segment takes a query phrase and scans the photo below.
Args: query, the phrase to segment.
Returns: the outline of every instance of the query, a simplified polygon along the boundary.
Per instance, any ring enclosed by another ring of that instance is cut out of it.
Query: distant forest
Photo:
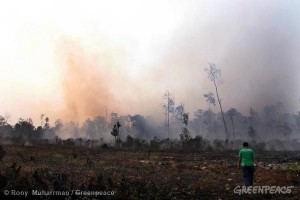
[[[109,120],[102,116],[95,117],[94,119],[87,119],[81,126],[76,122],[69,122],[65,123],[60,120],[56,120],[52,126],[50,126],[50,119],[42,114],[40,118],[40,126],[35,126],[31,119],[20,119],[14,126],[8,123],[6,118],[0,115],[0,137],[2,143],[12,143],[25,144],[48,143],[52,144],[57,143],[75,143],[81,145],[84,143],[101,145],[106,144],[121,144],[125,145],[136,140],[141,143],[148,144],[155,142],[168,141],[179,142],[183,143],[191,140],[200,140],[203,142],[207,142],[219,140],[230,142],[247,140],[250,141],[265,142],[272,141],[298,142],[300,131],[300,111],[297,115],[283,112],[283,104],[279,103],[272,105],[266,106],[261,114],[257,112],[252,108],[249,109],[249,113],[246,117],[236,109],[232,107],[224,113],[228,134],[227,136],[224,127],[221,113],[214,113],[210,108],[206,110],[197,110],[192,114],[186,113],[183,104],[178,105],[170,98],[165,105],[162,106],[165,116],[165,122],[158,124],[154,122],[153,118],[140,115],[132,115],[120,116],[116,113],[112,112]]]

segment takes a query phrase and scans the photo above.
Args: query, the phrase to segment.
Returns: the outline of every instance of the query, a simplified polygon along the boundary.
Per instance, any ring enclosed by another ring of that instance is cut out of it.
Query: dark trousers
[[[254,166],[243,166],[242,168],[243,174],[243,178],[244,184],[246,187],[254,185],[253,184],[254,177],[254,173],[255,169]]]

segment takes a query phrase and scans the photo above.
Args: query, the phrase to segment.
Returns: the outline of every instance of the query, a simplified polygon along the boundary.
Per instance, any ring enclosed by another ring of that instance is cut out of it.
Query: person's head
[[[249,146],[248,142],[244,142],[243,145],[243,147],[249,147]]]

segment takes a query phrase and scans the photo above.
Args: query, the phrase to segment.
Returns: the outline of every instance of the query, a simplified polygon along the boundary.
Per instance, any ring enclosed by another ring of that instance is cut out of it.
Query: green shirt
[[[242,148],[239,152],[239,157],[241,160],[241,166],[254,166],[254,162],[255,154],[253,150],[247,147]]]

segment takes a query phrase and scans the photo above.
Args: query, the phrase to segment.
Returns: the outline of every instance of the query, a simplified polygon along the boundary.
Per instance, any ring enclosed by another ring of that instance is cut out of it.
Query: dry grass
[[[15,161],[18,166],[22,166],[19,176],[14,179],[9,177],[11,184],[11,188],[17,187],[23,189],[42,188],[41,184],[32,176],[35,170],[40,178],[45,182],[49,189],[54,189],[47,173],[51,171],[61,174],[67,179],[61,183],[63,188],[67,190],[74,189],[99,190],[112,190],[116,192],[114,198],[137,199],[238,199],[241,197],[233,193],[233,189],[238,185],[242,185],[241,172],[236,168],[236,161],[235,152],[229,152],[214,154],[213,152],[200,154],[185,154],[169,152],[152,152],[149,158],[146,152],[134,152],[126,151],[104,150],[95,148],[75,147],[51,146],[33,147],[5,146],[6,155],[0,163],[0,173],[7,176],[7,170]],[[299,187],[299,178],[297,172],[289,171],[259,168],[256,173],[256,178],[255,185],[273,185],[288,186],[293,185]],[[257,196],[243,196],[244,199],[299,199],[300,194],[296,189],[292,195]],[[86,162],[88,157],[91,161],[91,163]],[[35,159],[32,162],[30,156]],[[24,156],[21,158],[20,153]]]

